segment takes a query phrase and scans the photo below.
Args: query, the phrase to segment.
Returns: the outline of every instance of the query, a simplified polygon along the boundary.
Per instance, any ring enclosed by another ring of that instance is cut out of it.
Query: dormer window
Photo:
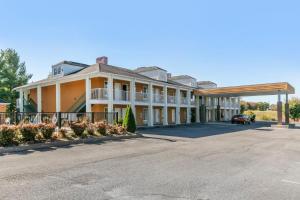
[[[55,76],[56,75],[60,75],[62,73],[62,69],[61,66],[57,66],[53,68],[53,75]]]

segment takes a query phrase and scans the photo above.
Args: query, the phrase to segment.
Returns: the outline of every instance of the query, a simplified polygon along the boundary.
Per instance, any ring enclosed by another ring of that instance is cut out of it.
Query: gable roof
[[[197,84],[200,85],[211,85],[212,84],[217,85],[217,84],[211,81],[198,81]]]
[[[179,75],[177,76],[173,76],[168,79],[175,80],[189,79],[193,79],[195,80],[197,79],[188,75]]]
[[[62,61],[56,64],[52,65],[53,66],[57,66],[63,64],[67,64],[75,66],[84,67],[84,68],[89,67],[89,65],[81,63],[70,61],[64,61],[66,60]]]
[[[133,70],[134,72],[139,73],[144,72],[157,70],[161,70],[167,72],[166,70],[156,66],[151,66],[147,67],[138,67],[137,69]]]

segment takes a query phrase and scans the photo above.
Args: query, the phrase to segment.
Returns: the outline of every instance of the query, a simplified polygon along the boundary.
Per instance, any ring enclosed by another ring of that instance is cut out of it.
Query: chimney
[[[169,80],[172,76],[172,74],[171,73],[167,73],[167,77]]]
[[[108,57],[104,56],[96,58],[96,63],[103,64],[108,64]]]

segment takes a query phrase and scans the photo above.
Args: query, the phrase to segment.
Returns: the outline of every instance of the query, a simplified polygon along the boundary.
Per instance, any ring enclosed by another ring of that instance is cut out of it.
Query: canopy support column
[[[281,95],[279,90],[278,92],[278,96],[277,109],[277,113],[278,125],[282,125],[282,108]]]
[[[289,106],[288,93],[286,93],[286,97],[285,110],[285,122],[287,126],[289,123],[289,112],[290,114]]]

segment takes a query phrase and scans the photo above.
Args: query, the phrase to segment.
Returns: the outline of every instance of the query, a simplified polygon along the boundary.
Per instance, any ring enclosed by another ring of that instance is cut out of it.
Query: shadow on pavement
[[[250,125],[240,125],[227,123],[223,122],[225,123],[214,123],[200,124],[196,124],[184,126],[171,127],[165,128],[156,128],[140,130],[139,133],[143,134],[152,135],[170,136],[174,137],[191,138],[197,138],[210,136],[230,133],[247,130],[251,130],[272,131],[272,129],[267,128],[271,126],[272,122],[257,122]]]

